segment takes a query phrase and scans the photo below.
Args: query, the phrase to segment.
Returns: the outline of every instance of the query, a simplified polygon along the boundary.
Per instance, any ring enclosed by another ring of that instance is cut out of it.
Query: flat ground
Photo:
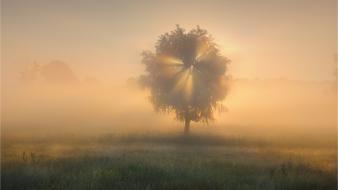
[[[103,135],[95,137],[79,137],[73,136],[61,137],[17,138],[2,138],[2,190],[29,189],[33,190],[62,189],[82,190],[91,189],[193,189],[266,190],[333,190],[337,189],[336,156],[336,144],[322,144],[314,143],[276,141],[239,137],[225,137],[194,134],[188,137],[173,134],[167,135],[154,135],[137,134],[133,135]]]

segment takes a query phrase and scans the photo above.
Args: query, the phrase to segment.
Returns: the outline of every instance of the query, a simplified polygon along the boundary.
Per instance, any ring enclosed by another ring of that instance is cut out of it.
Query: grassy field
[[[50,137],[29,139],[31,138],[6,138],[2,140],[2,166],[1,177],[3,190],[29,189],[33,190],[64,189],[80,190],[93,189],[197,189],[264,190],[332,190],[337,189],[336,160],[336,144],[326,144],[313,146],[309,143],[298,143],[236,137],[224,137],[209,135],[202,135],[194,134],[188,137],[173,134],[167,135],[154,135],[136,134],[134,135],[107,135],[95,137]]]

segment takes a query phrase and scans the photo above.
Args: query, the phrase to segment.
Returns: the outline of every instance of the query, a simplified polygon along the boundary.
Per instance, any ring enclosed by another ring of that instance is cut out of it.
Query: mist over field
[[[176,120],[174,114],[155,113],[149,101],[149,92],[141,88],[135,76],[118,85],[92,77],[78,77],[74,80],[76,69],[68,77],[57,75],[48,75],[57,80],[48,81],[46,77],[41,76],[34,80],[19,78],[16,84],[3,89],[2,104],[2,189],[20,189],[24,187],[38,189],[54,187],[58,189],[107,189],[111,188],[126,189],[174,189],[178,188],[189,189],[223,189],[227,187],[240,190],[247,187],[254,189],[334,189],[336,185],[336,89],[335,83],[327,81],[321,82],[298,81],[282,79],[231,79],[229,95],[225,101],[226,111],[216,114],[215,121],[207,124],[193,122],[191,134],[183,136],[183,123]],[[129,181],[136,181],[135,186]]]
[[[149,92],[139,85],[137,77],[130,77],[120,84],[102,80],[98,78],[78,77],[73,81],[69,83],[70,77],[61,76],[53,81],[49,81],[43,76],[31,81],[27,79],[18,77],[13,85],[5,86],[3,92],[3,136],[31,136],[73,134],[77,136],[86,135],[98,135],[106,133],[155,133],[163,131],[180,132],[183,124],[175,119],[174,115],[170,114],[156,113],[149,101]],[[305,81],[281,79],[234,79],[230,83],[230,89],[224,103],[226,109],[216,114],[215,120],[208,124],[204,123],[192,123],[193,131],[198,130],[235,135],[252,135],[265,136],[274,135],[279,137],[310,136],[317,136],[324,139],[335,138],[336,110],[336,92],[335,83],[331,81]],[[71,70],[75,78],[77,72]]]
[[[91,190],[96,189],[147,190],[337,190],[337,87],[338,79],[337,50],[337,0],[184,0],[173,0],[169,1],[147,0],[130,1],[120,0],[107,1],[77,0],[1,0],[1,190]]]

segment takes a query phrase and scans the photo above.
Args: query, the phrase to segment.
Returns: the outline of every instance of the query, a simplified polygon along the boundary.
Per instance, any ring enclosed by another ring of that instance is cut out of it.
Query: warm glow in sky
[[[337,7],[337,0],[174,0],[168,1],[148,0],[2,0],[2,74],[4,114],[6,129],[16,126],[25,127],[29,124],[33,126],[46,126],[55,125],[58,132],[60,125],[68,130],[76,126],[93,130],[115,127],[120,130],[123,126],[157,126],[157,124],[172,126],[172,115],[164,121],[154,113],[146,93],[133,89],[126,85],[126,80],[131,77],[137,77],[144,73],[144,66],[141,62],[141,51],[146,50],[153,50],[159,35],[174,30],[176,23],[188,30],[198,25],[212,34],[222,53],[232,61],[228,74],[239,80],[235,80],[225,101],[227,113],[217,116],[218,125],[228,127],[240,125],[256,128],[266,126],[272,130],[289,128],[295,131],[296,125],[300,131],[308,131],[316,133],[315,128],[325,132],[334,134],[336,121],[336,95],[332,83],[334,76],[334,56],[337,51],[337,21],[336,17]],[[30,63],[46,64],[53,60],[60,60],[68,64],[81,81],[78,85],[59,89],[52,86],[45,89],[39,86],[13,88],[12,82],[18,81],[20,72]],[[173,91],[183,89],[187,98],[192,94],[192,80],[187,69]],[[163,63],[172,64],[181,64],[181,60],[174,57],[163,56]],[[98,79],[100,85],[86,86],[85,76],[91,76]],[[272,80],[246,80],[242,78],[256,78]],[[169,75],[176,70],[167,70]],[[332,81],[323,84],[322,80]],[[278,80],[282,78],[295,80]],[[306,80],[317,81],[311,83]]]
[[[28,1],[18,0],[2,0],[2,31],[3,71],[5,76],[16,76],[18,71],[26,64],[34,62],[43,63],[56,59],[65,61],[81,75],[92,75],[102,79],[121,81],[131,76],[137,76],[144,69],[140,63],[140,54],[143,49],[152,49],[158,36],[175,28],[176,23],[189,30],[197,24],[208,30],[213,36],[225,55],[232,60],[231,73],[234,77],[259,78],[280,78],[322,80],[332,80],[334,65],[334,55],[336,51],[336,0],[244,0],[178,1],[157,1],[153,0],[133,1],[116,0],[112,1],[104,0],[95,1],[89,0],[32,0]]]

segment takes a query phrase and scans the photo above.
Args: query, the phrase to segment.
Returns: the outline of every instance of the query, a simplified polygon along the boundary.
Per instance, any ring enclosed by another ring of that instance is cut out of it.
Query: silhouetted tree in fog
[[[41,70],[41,74],[46,81],[50,83],[70,83],[78,81],[75,75],[69,66],[65,63],[61,61],[55,60],[53,61],[52,61],[48,64],[42,66],[40,70]]]
[[[20,79],[26,82],[32,82],[39,79],[39,78],[43,80],[43,82],[46,82],[50,84],[70,84],[78,81],[78,80],[72,69],[65,63],[61,61],[55,60],[47,64],[38,64],[35,62],[27,67],[25,70],[20,73],[21,74]]]
[[[185,134],[189,134],[190,122],[193,121],[197,122],[202,121],[207,122],[212,119],[215,110],[223,110],[220,101],[224,99],[227,93],[228,85],[226,75],[228,59],[220,54],[219,50],[211,37],[206,30],[197,27],[188,32],[178,26],[175,30],[160,36],[155,46],[156,52],[144,51],[142,54],[142,62],[146,67],[146,74],[140,77],[141,83],[151,91],[151,101],[156,111],[168,112],[175,111],[177,119],[185,122]]]

